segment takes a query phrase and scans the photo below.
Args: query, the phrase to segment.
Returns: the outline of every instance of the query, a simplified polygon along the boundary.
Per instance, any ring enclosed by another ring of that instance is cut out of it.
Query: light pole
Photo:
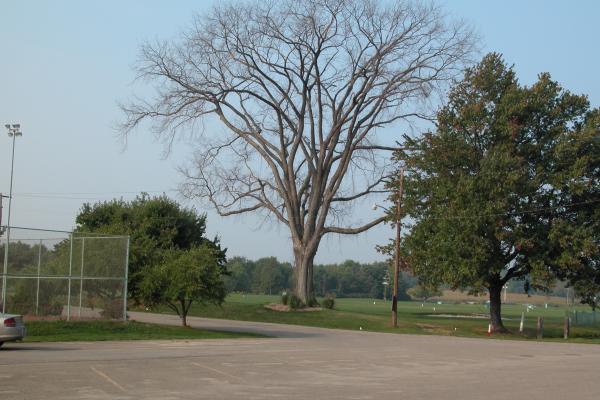
[[[392,302],[392,323],[393,327],[398,327],[397,316],[397,307],[399,283],[400,265],[400,251],[401,229],[401,204],[403,192],[404,167],[401,167],[400,171],[399,186],[396,192],[396,207],[395,214],[396,232],[394,258],[394,274]],[[389,212],[391,211],[385,207],[383,207],[376,204],[373,207],[374,209],[381,208]]]
[[[9,138],[12,138],[12,147],[11,170],[9,194],[9,200],[6,236],[6,241],[4,253],[3,279],[2,292],[2,313],[6,314],[6,299],[7,283],[8,261],[8,255],[9,251],[11,218],[13,180],[14,166],[15,142],[17,136],[22,136],[22,133],[20,129],[20,124],[6,124],[5,126],[8,132]]]

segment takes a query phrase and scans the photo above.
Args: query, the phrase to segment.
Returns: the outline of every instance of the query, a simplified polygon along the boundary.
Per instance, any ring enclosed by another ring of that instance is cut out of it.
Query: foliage
[[[294,293],[292,293],[289,298],[288,302],[291,310],[295,310],[303,308],[306,306],[300,298]]]
[[[423,284],[418,284],[408,290],[408,294],[413,298],[421,300],[426,301],[430,298],[442,295],[442,291],[437,288],[429,287]]]
[[[123,319],[124,304],[122,299],[106,298],[108,299],[103,299],[102,304],[102,309],[101,314],[103,318],[110,319]]]
[[[290,296],[291,295],[287,292],[284,292],[281,297],[281,303],[284,305],[288,305],[289,300]]]
[[[187,326],[187,314],[193,302],[204,303],[221,304],[224,300],[226,293],[225,285],[223,279],[226,272],[224,253],[219,249],[215,249],[213,243],[205,243],[185,250],[177,249],[166,251],[163,261],[149,269],[144,276],[140,288],[140,294],[145,303],[150,306],[165,304],[181,317],[183,326]]]
[[[535,287],[548,287],[557,277],[565,277],[575,284],[585,282],[583,275],[598,283],[598,158],[600,154],[597,150],[598,111],[590,111],[587,97],[574,95],[563,89],[546,74],[540,74],[537,82],[530,87],[520,85],[512,68],[507,67],[499,54],[489,54],[476,66],[467,70],[464,79],[451,90],[448,103],[438,114],[437,130],[419,139],[407,138],[407,149],[396,155],[406,163],[404,211],[414,222],[402,248],[408,263],[425,282],[434,284],[447,283],[453,288],[468,289],[474,292],[489,290],[491,304],[490,313],[494,330],[503,330],[500,309],[500,290],[511,279],[529,277]]]
[[[50,316],[61,316],[63,309],[63,304],[66,302],[61,301],[66,295],[66,285],[49,280],[40,281],[40,290],[39,305],[37,310],[39,315]],[[36,315],[36,279],[21,279],[14,285],[15,289],[14,294],[8,298],[7,306],[9,304],[11,313],[27,315]]]
[[[315,293],[321,296],[325,296],[330,293],[338,297],[363,297],[384,298],[384,282],[386,275],[394,275],[389,264],[384,262],[362,263],[349,260],[339,264],[314,265],[314,285]],[[273,257],[264,258],[254,261],[241,257],[232,257],[227,264],[227,269],[232,273],[225,278],[228,292],[239,292],[261,294],[288,292],[293,282],[293,269],[291,264],[279,261]],[[403,272],[400,280],[399,291],[399,299],[404,300],[409,298],[405,291],[416,283],[416,279],[407,272]],[[388,286],[386,297],[390,296],[391,290]]]
[[[562,208],[554,216],[549,234],[549,241],[553,248],[552,268],[556,275],[573,287],[583,303],[588,304],[595,309],[600,301],[600,108],[587,113],[584,118],[561,138],[556,147],[555,180],[551,183],[561,189],[560,204]]]
[[[330,309],[334,309],[335,305],[335,298],[332,296],[327,296],[326,298],[322,300],[321,304],[323,308]]]
[[[279,261],[274,257],[267,257],[259,259],[255,261],[249,260],[243,257],[234,257],[228,260],[227,268],[230,273],[225,279],[228,292],[263,293],[271,294],[283,291],[290,287],[292,276],[292,269],[291,264]]]
[[[76,219],[78,232],[91,232],[124,235],[130,235],[129,268],[129,277],[128,290],[132,298],[139,299],[139,285],[147,270],[162,261],[163,254],[166,250],[177,249],[188,249],[212,242],[205,238],[206,220],[206,215],[197,213],[194,209],[185,208],[176,202],[164,196],[150,198],[147,194],[142,194],[131,201],[115,200],[100,202],[92,205],[87,203],[83,205]],[[212,243],[218,248],[218,242],[215,238]]]

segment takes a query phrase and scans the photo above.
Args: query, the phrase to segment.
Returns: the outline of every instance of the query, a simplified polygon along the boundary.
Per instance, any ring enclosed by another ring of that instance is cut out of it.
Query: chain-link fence
[[[597,314],[596,311],[587,312],[585,311],[572,311],[569,316],[571,320],[571,323],[575,326],[600,326],[600,313]]]
[[[127,302],[127,279],[129,248],[129,237],[86,233],[57,231],[13,227],[5,230],[0,243],[0,263],[2,267],[2,283],[1,312],[43,317],[70,318],[85,318],[125,319]]]

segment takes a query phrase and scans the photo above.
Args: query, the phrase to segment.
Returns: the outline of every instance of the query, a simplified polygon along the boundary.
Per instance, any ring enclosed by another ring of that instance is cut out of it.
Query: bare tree
[[[390,174],[389,149],[377,140],[376,132],[399,121],[425,117],[429,98],[460,70],[472,49],[471,32],[461,23],[448,24],[438,7],[405,1],[380,2],[352,0],[284,0],[238,2],[215,8],[207,15],[196,18],[193,25],[179,40],[144,45],[137,68],[140,76],[156,84],[156,97],[148,101],[138,99],[122,108],[128,117],[122,128],[125,135],[145,120],[151,120],[154,131],[170,141],[179,133],[191,129],[197,133],[198,146],[192,165],[182,170],[186,178],[183,190],[186,195],[207,200],[221,216],[261,211],[286,225],[290,230],[295,260],[296,292],[306,304],[314,301],[312,280],[313,260],[323,236],[328,233],[355,234],[363,232],[384,221],[384,217],[352,227],[345,223],[353,204],[367,195],[384,191],[383,183]],[[209,134],[205,126],[221,126],[222,132]]]

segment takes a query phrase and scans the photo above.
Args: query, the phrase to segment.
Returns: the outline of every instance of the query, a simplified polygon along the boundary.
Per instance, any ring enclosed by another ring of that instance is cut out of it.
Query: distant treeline
[[[386,262],[362,263],[349,260],[339,264],[314,265],[314,278],[315,292],[317,296],[335,295],[337,297],[357,297],[384,298],[384,289],[386,298],[390,298],[392,279],[391,267]],[[232,257],[227,264],[231,275],[225,279],[227,287],[230,292],[240,292],[262,294],[279,294],[293,287],[293,269],[290,263],[280,261],[273,257],[262,258],[255,261],[249,260],[243,257]],[[399,299],[409,299],[406,291],[417,284],[416,278],[403,272],[399,288]],[[383,282],[388,282],[387,287]]]
[[[384,262],[362,263],[351,260],[338,264],[328,264],[314,265],[314,282],[316,295],[320,297],[331,295],[341,298],[346,297],[374,298],[383,299],[385,290],[385,298],[391,298],[393,270],[390,265]],[[227,267],[231,274],[225,278],[228,291],[259,294],[279,294],[293,287],[293,269],[291,263],[279,261],[274,257],[261,258],[255,261],[242,257],[232,257],[228,262]],[[402,272],[399,287],[399,300],[410,300],[409,292],[414,298],[436,297],[437,290],[429,290],[430,294],[423,294],[422,288],[418,287],[418,279],[407,272]],[[564,297],[567,292],[563,282],[555,282],[553,288],[548,293],[531,289],[530,294],[545,294]],[[524,293],[524,281],[511,281],[508,286],[508,292],[517,293]],[[438,289],[450,289],[446,285]],[[387,287],[383,282],[388,282]]]

